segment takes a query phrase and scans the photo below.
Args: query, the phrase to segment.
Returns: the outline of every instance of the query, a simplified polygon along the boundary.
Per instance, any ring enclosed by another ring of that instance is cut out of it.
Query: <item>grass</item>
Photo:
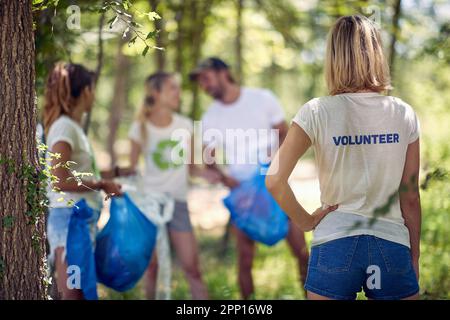
[[[423,219],[420,269],[421,273],[420,283],[421,291],[421,299],[450,299],[450,277],[449,273],[450,255],[449,247],[450,239],[450,198],[444,194],[450,194],[450,186],[448,182],[438,182],[428,189],[422,192]],[[287,245],[286,241],[282,241],[272,247],[258,244],[253,270],[255,289],[255,299],[306,299],[300,285],[296,262]],[[232,238],[225,253],[220,254],[221,242],[221,235],[199,230],[195,230],[201,253],[201,266],[211,299],[240,299],[240,295],[237,280],[236,260],[234,239]],[[190,299],[189,287],[174,257],[173,256],[172,299]],[[100,299],[145,299],[144,288],[142,281],[135,288],[124,293],[119,293],[100,285],[99,290]],[[364,293],[358,293],[358,299],[365,299]],[[312,240],[309,232],[306,236],[308,244]]]
[[[305,299],[303,290],[300,285],[299,276],[297,270],[297,264],[284,240],[272,247],[268,247],[264,245],[258,245],[253,270],[255,289],[255,299]],[[221,255],[221,236],[203,231],[197,230],[197,237],[201,254],[201,264],[204,281],[206,282],[211,299],[241,299],[237,282],[237,271],[234,239],[231,240],[225,253]],[[190,299],[189,287],[179,266],[174,257],[173,262],[172,287],[172,299]],[[142,280],[134,289],[124,293],[116,292],[103,286],[99,286],[99,294],[102,299],[144,299],[145,297]]]

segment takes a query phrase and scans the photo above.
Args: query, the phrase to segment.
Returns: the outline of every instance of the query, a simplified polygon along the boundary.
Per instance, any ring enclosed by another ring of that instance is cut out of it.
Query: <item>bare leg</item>
[[[252,267],[255,251],[255,242],[249,238],[246,234],[239,230],[238,228],[234,227],[237,239],[238,263],[238,279],[242,297],[244,299],[248,299],[254,292],[254,286],[252,276]]]
[[[55,251],[55,264],[56,280],[58,292],[62,300],[83,300],[84,298],[82,291],[78,289],[69,289],[67,285],[67,270],[68,266],[66,261],[62,259],[63,255],[64,249],[63,247],[58,247]]]
[[[170,237],[180,263],[190,287],[193,300],[194,299],[208,299],[208,293],[205,285],[201,277],[201,274],[199,266],[199,257],[197,244],[193,232],[185,232],[169,230]]]
[[[145,290],[146,298],[149,300],[154,300],[155,298],[156,289],[157,271],[158,271],[157,258],[156,252],[153,253],[153,254],[150,262],[145,273]]]
[[[293,223],[289,222],[289,230],[287,240],[292,252],[297,259],[300,277],[301,283],[305,284],[307,273],[308,264],[309,258],[309,254],[308,249],[306,245],[304,234],[301,230],[296,227]]]

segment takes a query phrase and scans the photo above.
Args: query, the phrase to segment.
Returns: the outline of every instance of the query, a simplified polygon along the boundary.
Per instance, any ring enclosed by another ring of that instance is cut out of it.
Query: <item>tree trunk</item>
[[[175,71],[180,74],[182,75],[184,74],[183,69],[184,66],[183,61],[183,40],[184,38],[183,25],[185,6],[181,5],[180,5],[176,11],[175,18],[177,25],[177,33],[175,45],[176,50],[175,63]]]
[[[103,48],[103,40],[102,36],[103,32],[103,28],[105,20],[105,12],[102,12],[99,19],[98,30],[98,45],[97,60],[97,64],[95,72],[95,84],[97,84],[100,77],[103,66],[104,53]],[[84,124],[83,128],[87,136],[91,121],[92,111],[88,111]]]
[[[121,118],[124,110],[127,106],[128,102],[127,97],[127,89],[129,81],[129,75],[130,61],[128,57],[123,54],[123,46],[128,40],[121,38],[119,42],[115,65],[116,65],[116,75],[114,87],[114,94],[111,107],[109,119],[109,134],[107,144],[111,162],[111,167],[114,167],[117,163],[117,158],[114,149],[114,145]]]
[[[236,75],[238,83],[243,84],[243,62],[242,45],[243,31],[242,18],[243,4],[244,0],[237,0],[237,4],[236,11],[237,9],[236,30],[236,49],[235,47],[236,53]]]
[[[41,194],[37,176],[39,169],[36,142],[35,68],[35,54],[31,0],[16,0],[14,1],[0,1],[0,62],[1,66],[0,79],[0,127],[2,132],[0,136],[0,264],[0,299],[44,299],[48,296],[45,281],[45,244],[44,211],[37,201],[36,195]]]
[[[395,48],[399,33],[399,22],[401,14],[401,0],[396,0],[394,4],[394,13],[392,23],[392,29],[390,45],[389,62],[389,66],[391,75],[391,79],[393,79],[394,75],[395,59],[396,55]]]
[[[201,57],[203,42],[204,44],[205,30],[206,28],[205,21],[209,14],[211,14],[211,8],[214,1],[207,1],[203,3],[193,0],[191,6],[192,13],[192,17],[191,28],[192,28],[190,40],[191,42],[191,61],[194,67],[198,63]],[[192,88],[192,92],[191,113],[190,117],[194,120],[200,119],[201,115],[201,111],[199,103],[199,95],[198,86],[194,85]]]
[[[166,48],[166,43],[165,39],[166,35],[165,31],[164,18],[159,19],[155,19],[154,24],[155,30],[160,30],[155,40],[157,47],[162,48]],[[166,55],[165,51],[161,50],[156,50],[155,53],[156,64],[156,68],[158,71],[162,71],[165,69],[166,59],[165,60]],[[151,10],[157,12],[160,16],[164,17],[161,11],[162,9],[160,5],[161,0],[150,0],[150,4]]]

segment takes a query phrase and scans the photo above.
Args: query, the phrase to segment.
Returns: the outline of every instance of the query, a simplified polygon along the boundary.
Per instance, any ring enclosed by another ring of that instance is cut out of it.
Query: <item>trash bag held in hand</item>
[[[265,185],[265,175],[257,173],[252,179],[243,182],[237,187],[231,190],[230,194],[222,200],[231,214],[231,219],[235,225],[252,239],[270,246],[275,244],[280,240],[286,237],[289,227],[288,222],[288,218],[268,191]]]
[[[75,204],[73,208],[73,213],[70,219],[67,238],[66,249],[66,259],[68,266],[68,271],[69,281],[73,286],[74,289],[81,289],[83,293],[84,298],[88,300],[98,300],[96,286],[97,282],[96,277],[96,273],[94,253],[90,232],[90,222],[97,217],[93,209],[88,206],[86,201],[82,199]]]
[[[122,292],[132,288],[137,283],[144,273],[150,261],[155,245],[157,233],[157,228],[152,222],[148,220],[125,193],[123,197],[113,197],[111,201],[110,213],[110,217],[106,225],[97,236],[95,256],[98,280],[105,285],[118,291]]]

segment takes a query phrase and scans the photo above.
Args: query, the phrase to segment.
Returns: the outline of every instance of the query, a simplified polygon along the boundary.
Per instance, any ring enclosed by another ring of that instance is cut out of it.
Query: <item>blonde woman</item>
[[[417,299],[418,294],[421,212],[418,185],[419,163],[419,123],[413,108],[398,98],[382,95],[390,86],[389,70],[382,49],[380,33],[373,21],[361,16],[346,16],[337,20],[329,35],[326,62],[326,78],[330,96],[313,99],[302,106],[294,118],[286,138],[270,167],[266,185],[280,205],[296,224],[304,231],[314,230],[306,287],[308,299],[355,299],[357,293],[363,288],[368,299]],[[311,215],[298,203],[287,181],[297,161],[311,145],[314,149],[319,177],[322,206]]]
[[[188,165],[186,161],[191,156],[193,124],[191,120],[177,113],[180,103],[180,85],[173,73],[159,72],[148,77],[145,82],[146,97],[137,119],[132,125],[129,132],[132,147],[130,157],[131,167],[136,168],[138,164],[139,156],[143,155],[145,162],[145,178],[146,192],[164,192],[175,198],[175,209],[173,218],[168,225],[170,239],[189,284],[193,299],[206,299],[208,296],[206,287],[202,280],[199,265],[199,254],[189,215],[186,199],[189,173],[201,175],[200,170],[192,164]],[[158,258],[154,255],[147,271],[146,278],[146,288],[147,298],[151,299],[155,298],[155,287],[157,266],[156,259]]]
[[[83,198],[96,214],[91,220],[91,230],[96,231],[96,224],[102,205],[102,198],[100,190],[117,195],[121,193],[119,185],[111,181],[102,179],[102,176],[112,176],[111,172],[98,172],[90,143],[82,128],[81,124],[84,114],[91,110],[94,101],[93,78],[94,74],[81,65],[69,63],[58,63],[51,72],[48,78],[45,91],[44,120],[44,130],[49,151],[59,154],[59,158],[52,159],[52,174],[58,178],[58,182],[49,188],[48,193],[50,207],[47,225],[47,234],[50,247],[50,256],[55,264],[57,287],[62,299],[84,299],[82,290],[67,288],[67,263],[65,259],[65,252],[70,218],[73,213],[73,205]],[[82,173],[90,173],[94,176],[83,180],[81,185],[74,178],[72,170]],[[72,163],[69,170],[63,165],[69,161]],[[95,231],[91,236],[94,240]],[[65,201],[60,201],[61,197]]]

